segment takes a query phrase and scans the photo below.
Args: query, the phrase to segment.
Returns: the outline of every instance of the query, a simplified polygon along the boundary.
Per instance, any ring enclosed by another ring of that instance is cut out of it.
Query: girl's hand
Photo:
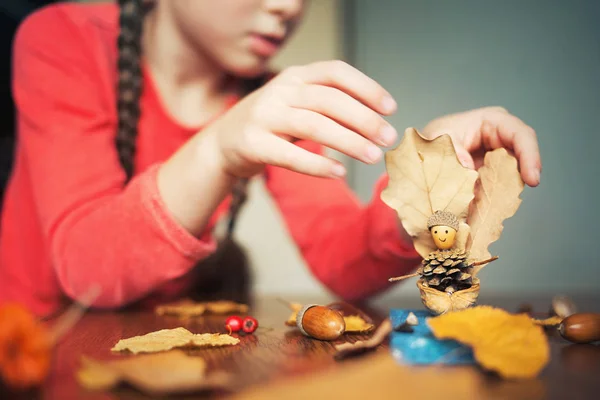
[[[430,138],[434,138],[446,133],[451,136],[459,159],[464,166],[472,168],[479,168],[483,163],[483,158],[486,151],[503,147],[516,156],[520,167],[520,173],[525,183],[533,187],[540,184],[541,160],[536,133],[532,128],[503,108],[499,107],[487,107],[444,116],[431,121],[424,129],[423,136]]]
[[[303,139],[314,141],[369,164],[376,163],[383,153],[377,145],[386,146],[393,144],[397,137],[396,131],[380,114],[389,115],[396,110],[396,102],[380,85],[356,69],[341,61],[330,61],[288,68],[259,89],[242,100],[209,127],[207,133],[212,135],[212,141],[217,147],[222,167],[228,174],[238,177],[248,177],[260,172],[268,164],[315,176],[328,177],[339,177],[345,174],[343,166],[337,161],[308,151],[294,144],[294,140]]]

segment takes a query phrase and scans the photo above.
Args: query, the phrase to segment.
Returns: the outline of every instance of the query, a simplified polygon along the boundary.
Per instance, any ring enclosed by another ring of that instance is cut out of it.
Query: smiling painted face
[[[435,244],[438,249],[443,250],[451,249],[454,245],[457,231],[458,231],[460,222],[456,216],[450,212],[441,210],[438,210],[429,217],[427,222],[427,226],[431,234]]]
[[[431,227],[430,231],[435,244],[439,250],[446,250],[452,248],[454,244],[457,231],[452,227],[441,225]]]

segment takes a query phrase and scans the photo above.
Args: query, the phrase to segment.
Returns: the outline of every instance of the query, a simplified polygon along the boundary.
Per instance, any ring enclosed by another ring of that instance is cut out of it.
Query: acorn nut
[[[600,314],[596,313],[577,313],[571,315],[563,320],[558,329],[561,336],[565,339],[574,343],[591,343],[596,341],[600,341]]]
[[[309,304],[302,307],[297,314],[296,320],[296,324],[302,333],[306,336],[325,341],[334,340],[340,337],[345,332],[345,321],[343,317],[339,312],[327,307],[314,304]]]

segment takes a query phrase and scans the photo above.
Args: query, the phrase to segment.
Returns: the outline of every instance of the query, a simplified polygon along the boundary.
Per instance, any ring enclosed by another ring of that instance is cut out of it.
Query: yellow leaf
[[[407,128],[400,144],[394,149],[386,153],[385,159],[389,180],[388,185],[381,194],[381,200],[396,211],[406,232],[413,237],[415,249],[424,258],[431,252],[437,249],[427,228],[427,220],[435,211],[444,210],[453,213],[462,223],[466,221],[470,203],[474,197],[474,186],[478,175],[476,171],[463,167],[458,160],[450,136],[443,135],[431,140],[424,139],[415,128]]]
[[[182,327],[172,329],[164,329],[146,334],[125,339],[121,339],[111,350],[116,352],[127,350],[132,353],[149,353],[165,351],[180,347],[202,347],[234,345],[240,343],[239,339],[226,334],[212,333],[194,334]]]
[[[427,319],[427,323],[436,337],[440,339],[454,339],[473,348],[474,357],[483,368],[494,371],[504,378],[529,378],[537,376],[548,363],[550,356],[549,342],[541,327],[536,325],[529,316],[522,314],[511,314],[503,310],[487,306],[477,306]]]
[[[525,187],[517,167],[517,160],[502,148],[486,153],[484,160],[484,164],[479,170],[479,178],[475,190],[475,199],[472,205],[467,222],[470,227],[470,236],[467,242],[467,247],[470,253],[470,258],[474,260],[488,259],[491,255],[488,250],[489,245],[500,238],[503,228],[502,221],[514,215],[521,203],[519,196]],[[474,268],[474,274],[478,273],[478,268]]]

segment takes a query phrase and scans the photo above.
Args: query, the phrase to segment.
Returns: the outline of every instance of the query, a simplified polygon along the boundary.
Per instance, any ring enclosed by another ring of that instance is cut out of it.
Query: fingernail
[[[332,167],[331,171],[333,175],[337,177],[341,177],[345,176],[346,172],[346,170],[344,166],[340,164],[336,164]]]
[[[397,107],[396,103],[392,97],[388,95],[386,95],[382,101],[382,107],[384,111],[385,112],[389,113],[393,112],[396,108]]]
[[[536,184],[539,184],[541,179],[541,175],[539,170],[537,170],[534,173],[534,177],[536,182],[538,183]]]
[[[391,126],[387,126],[383,127],[380,134],[380,143],[385,146],[389,146],[393,144],[397,138],[397,133],[395,129]]]
[[[366,154],[367,161],[371,162],[375,162],[376,161],[380,158],[382,154],[382,150],[376,146],[374,145],[369,145],[367,149]]]

